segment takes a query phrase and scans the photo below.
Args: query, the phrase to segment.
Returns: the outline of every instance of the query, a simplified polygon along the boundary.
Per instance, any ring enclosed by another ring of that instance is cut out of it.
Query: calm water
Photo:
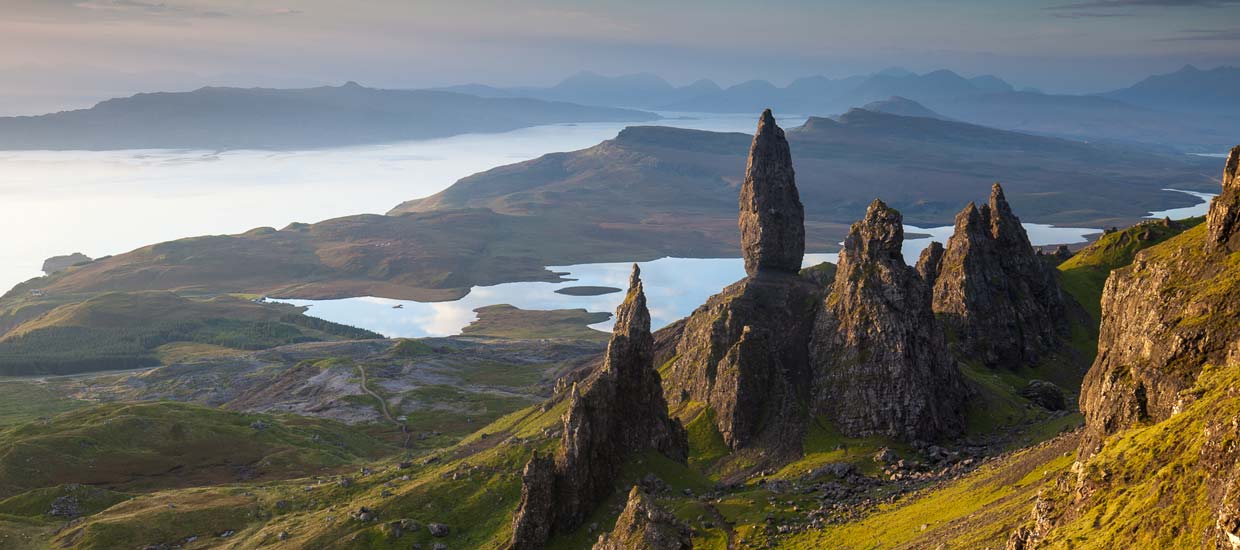
[[[500,134],[474,134],[434,140],[297,152],[239,151],[222,152],[169,150],[94,152],[0,152],[0,234],[7,236],[0,241],[0,293],[21,281],[40,275],[41,262],[47,257],[79,251],[93,257],[125,252],[144,245],[190,236],[239,233],[260,226],[282,227],[293,221],[310,222],[357,213],[383,213],[403,201],[428,196],[473,173],[554,152],[582,149],[615,136],[625,123],[591,123],[534,127]],[[717,131],[753,132],[757,122],[753,115],[687,115],[663,113],[666,119],[653,124]],[[802,125],[804,117],[785,117],[781,124]]]
[[[1177,208],[1160,211],[1151,212],[1148,218],[1162,218],[1167,217],[1176,220],[1205,215],[1208,211],[1210,202],[1217,194],[1171,189],[1164,189],[1164,191],[1183,193],[1191,195],[1201,200],[1199,204],[1189,207]]]
[[[280,300],[287,303],[310,307],[308,314],[333,321],[361,327],[392,337],[442,336],[456,334],[477,317],[472,310],[486,305],[509,304],[525,309],[551,309],[582,308],[592,311],[613,312],[623,298],[623,293],[581,297],[558,294],[555,289],[583,285],[626,288],[631,267],[631,263],[599,263],[549,267],[552,271],[567,272],[574,281],[558,283],[533,282],[504,284],[486,287],[474,287],[468,296],[456,302],[424,303],[367,297],[333,300]],[[744,276],[743,261],[738,258],[715,259],[663,258],[655,261],[639,263],[654,327],[659,328],[685,316],[719,290]],[[1101,232],[1097,229],[1052,227],[1040,224],[1024,224],[1034,245],[1085,242],[1088,235]],[[906,232],[928,234],[932,237],[905,240],[903,251],[907,263],[913,264],[922,250],[933,240],[945,241],[952,233],[952,227],[920,228],[906,225]],[[838,259],[836,254],[808,254],[803,263],[807,266]],[[609,321],[592,326],[601,330],[610,330]]]

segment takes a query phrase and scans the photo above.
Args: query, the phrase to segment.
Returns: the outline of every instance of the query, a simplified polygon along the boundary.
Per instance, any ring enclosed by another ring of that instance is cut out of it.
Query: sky
[[[0,114],[30,114],[88,106],[102,99],[145,91],[181,91],[208,85],[297,87],[356,81],[374,87],[425,87],[475,82],[497,85],[548,85],[582,69],[609,75],[651,71],[678,85],[707,77],[726,85],[760,77],[782,85],[799,76],[866,74],[897,65],[920,73],[947,67],[968,76],[993,73],[1020,87],[1034,87],[1050,92],[1089,93],[1127,86],[1150,74],[1169,72],[1191,63],[1201,68],[1240,64],[1240,0],[970,0],[934,2],[919,0],[679,0],[575,1],[563,0],[0,0]]]

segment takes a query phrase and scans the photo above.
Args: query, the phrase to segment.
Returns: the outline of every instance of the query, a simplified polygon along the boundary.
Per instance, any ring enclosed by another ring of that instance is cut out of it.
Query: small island
[[[571,296],[598,296],[620,292],[622,289],[614,287],[602,286],[573,286],[554,290],[556,293]]]

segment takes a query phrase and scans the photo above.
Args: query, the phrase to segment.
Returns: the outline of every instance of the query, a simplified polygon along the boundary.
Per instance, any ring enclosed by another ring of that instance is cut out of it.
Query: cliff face
[[[1236,177],[1239,148],[1233,150],[1223,177],[1223,191],[1211,206],[1207,222],[1136,254],[1130,266],[1112,271],[1103,290],[1098,355],[1084,382],[1080,399],[1086,423],[1073,472],[1034,507],[1032,522],[1011,535],[1010,549],[1048,548],[1099,529],[1094,514],[1112,515],[1106,535],[1129,540],[1158,540],[1161,547],[1240,549],[1240,400],[1240,250],[1232,247],[1240,238],[1235,216],[1240,184]],[[1157,499],[1130,499],[1128,495],[1158,495]]]
[[[708,406],[715,411],[716,428],[733,450],[761,441],[764,446],[779,448],[798,444],[806,421],[804,413],[795,407],[808,399],[811,375],[808,354],[809,335],[821,293],[821,287],[794,275],[763,273],[734,284],[712,297],[688,318],[669,373],[668,400],[674,406],[695,402]]]
[[[881,434],[906,440],[929,440],[959,433],[963,427],[962,409],[966,391],[931,309],[931,291],[916,270],[906,265],[901,254],[903,231],[901,214],[876,199],[870,206],[864,219],[853,225],[841,252],[836,278],[814,325],[810,356],[816,370],[814,408],[831,419],[843,433],[855,436]]]
[[[1240,145],[1231,150],[1225,165],[1222,184],[1222,193],[1213,200],[1207,218],[1209,234],[1208,246],[1221,248],[1232,252],[1240,250]]]
[[[749,153],[744,181],[741,188],[739,200],[739,222],[746,273],[752,276],[761,271],[795,273],[800,269],[805,248],[804,211],[796,186],[789,145],[782,130],[776,123],[768,108],[762,114]]]
[[[808,353],[809,334],[822,289],[809,278],[798,277],[804,250],[804,212],[799,200],[787,140],[768,110],[763,113],[752,145],[740,201],[739,223],[742,234],[742,251],[749,276],[721,291],[692,313],[685,324],[674,361],[668,371],[668,400],[673,406],[704,405],[714,410],[716,427],[733,450],[760,442],[771,458],[783,451],[799,452],[799,439],[807,418],[796,405],[807,401],[810,376]]]
[[[976,357],[989,367],[1006,366],[1015,367],[1032,364],[1060,342],[1067,329],[1065,301],[1052,268],[1037,257],[1019,220],[1012,212],[999,185],[994,184],[988,205],[978,207],[971,203],[956,217],[955,230],[933,272],[933,307],[945,325],[955,336],[958,357]]]
[[[692,550],[690,531],[674,515],[659,507],[651,497],[635,486],[630,491],[626,505],[611,532],[600,537],[592,550]]]
[[[1233,247],[1240,239],[1239,209],[1240,180],[1237,176],[1240,153],[1239,147],[1232,150],[1224,175],[1222,193],[1212,201],[1206,224],[1185,232],[1163,244],[1137,254],[1131,266],[1113,272],[1106,282],[1102,299],[1102,317],[1097,358],[1082,387],[1081,405],[1086,417],[1086,432],[1082,450],[1083,457],[1096,451],[1106,436],[1141,422],[1163,421],[1195,398],[1188,391],[1204,364],[1222,364],[1230,346],[1240,338],[1240,247]]]
[[[551,531],[567,531],[577,527],[596,505],[608,496],[624,462],[632,454],[652,449],[683,462],[687,456],[687,437],[682,425],[668,417],[659,376],[653,366],[655,343],[650,330],[650,320],[638,268],[634,267],[627,296],[617,310],[615,326],[603,366],[587,379],[572,386],[567,410],[562,419],[563,428],[560,447],[552,465],[537,456],[531,459],[523,477],[522,500],[513,521],[512,549],[541,548]]]

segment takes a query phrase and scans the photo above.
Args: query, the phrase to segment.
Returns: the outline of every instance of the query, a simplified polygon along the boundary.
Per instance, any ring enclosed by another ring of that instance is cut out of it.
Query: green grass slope
[[[1122,230],[1107,233],[1058,266],[1064,290],[1073,296],[1090,314],[1097,323],[1101,316],[1100,303],[1103,285],[1111,271],[1131,263],[1137,252],[1165,241],[1203,222],[1205,217],[1196,217],[1165,224],[1158,220],[1135,225]]]
[[[306,316],[298,309],[287,305],[258,303],[227,295],[206,299],[187,298],[170,292],[114,292],[57,305],[45,313],[16,325],[0,337],[0,375],[61,374],[147,367],[160,364],[160,347],[177,343],[190,343],[238,350],[259,350],[292,343],[339,339],[380,338],[379,334]]]
[[[127,492],[298,476],[310,472],[329,471],[393,449],[339,423],[307,418],[237,413],[187,404],[165,402],[155,403],[98,405],[0,430],[0,499],[28,491],[67,484],[83,484]]]

